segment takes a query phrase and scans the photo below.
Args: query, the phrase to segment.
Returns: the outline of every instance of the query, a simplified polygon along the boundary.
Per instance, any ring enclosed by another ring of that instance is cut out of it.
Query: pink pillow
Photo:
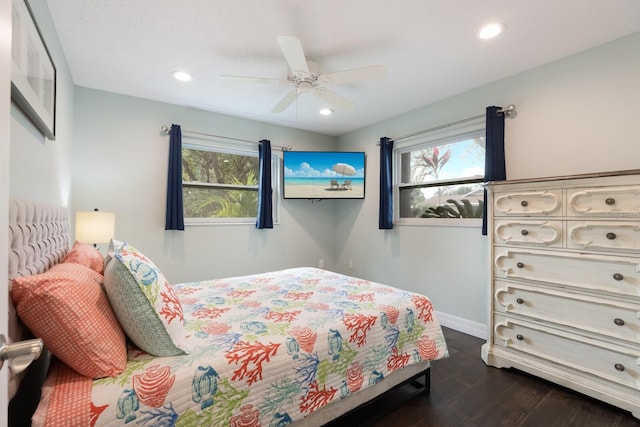
[[[67,254],[63,260],[63,262],[73,263],[83,265],[90,268],[98,273],[103,274],[104,268],[104,257],[98,249],[87,243],[82,243],[76,240],[71,250]]]
[[[45,345],[55,356],[82,375],[93,378],[99,378],[119,375],[125,368],[127,357],[125,335],[113,312],[107,297],[101,285],[104,276],[82,265],[71,263],[63,263],[54,266],[45,273],[31,276],[14,278],[11,293],[19,317],[34,335],[43,339]]]

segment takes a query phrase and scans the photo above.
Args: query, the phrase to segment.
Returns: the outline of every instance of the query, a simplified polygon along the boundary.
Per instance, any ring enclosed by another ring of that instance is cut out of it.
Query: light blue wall
[[[33,11],[55,65],[57,82],[56,93],[56,140],[50,141],[44,137],[15,104],[11,104],[10,123],[10,195],[15,197],[46,202],[56,205],[69,206],[71,194],[71,154],[73,143],[74,109],[74,84],[45,1],[44,0],[29,1]]]
[[[291,145],[297,150],[330,150],[335,148],[335,138],[308,132],[137,98],[77,87],[75,102],[76,110],[75,147],[72,153],[74,210],[92,210],[113,211],[116,215],[116,237],[135,246],[152,259],[172,282],[179,282],[233,276],[297,266],[318,266],[318,259],[324,259],[326,268],[335,268],[333,249],[335,244],[335,201],[312,202],[305,200],[282,200],[280,223],[272,230],[257,230],[253,224],[202,226],[187,226],[185,232],[164,231],[168,149],[169,137],[160,133],[161,125],[180,124],[183,129],[255,141],[266,138],[274,145]],[[185,131],[182,142],[189,141]]]
[[[640,169],[640,126],[638,102],[640,98],[640,33],[459,95],[337,138],[339,147],[345,150],[365,150],[368,156],[367,175],[369,182],[375,182],[379,174],[379,153],[375,143],[381,136],[396,137],[484,113],[486,106],[516,104],[518,113],[517,118],[507,120],[505,132],[507,179],[542,177],[632,169]],[[486,324],[488,300],[488,270],[492,262],[488,258],[487,242],[478,228],[395,226],[394,230],[377,230],[378,188],[374,185],[367,189],[367,199],[363,205],[344,203],[337,207],[337,241],[338,270],[429,295],[439,311],[478,323]],[[348,269],[348,260],[353,260],[353,270]]]

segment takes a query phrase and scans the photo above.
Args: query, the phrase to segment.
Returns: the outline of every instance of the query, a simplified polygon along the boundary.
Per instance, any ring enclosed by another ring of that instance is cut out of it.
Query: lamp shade
[[[90,212],[76,212],[75,239],[80,242],[87,243],[107,243],[114,237],[115,231],[115,214],[112,212],[106,212],[92,211]]]

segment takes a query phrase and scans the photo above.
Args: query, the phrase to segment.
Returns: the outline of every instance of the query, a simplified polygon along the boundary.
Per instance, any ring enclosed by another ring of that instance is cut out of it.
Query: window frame
[[[182,149],[187,149],[214,152],[254,157],[259,158],[258,142],[254,148],[238,146],[237,142],[216,141],[208,142],[185,142],[183,137]],[[258,217],[246,217],[242,218],[228,217],[217,217],[203,218],[189,217],[185,216],[184,219],[185,226],[190,225],[194,225],[198,226],[205,225],[255,225]],[[271,156],[272,204],[273,224],[279,224],[280,198],[280,157],[272,151]],[[221,189],[232,189],[236,188],[251,189],[259,189],[259,185],[249,186],[230,184],[205,183],[186,181],[182,181],[183,195],[186,186],[209,187]]]
[[[393,199],[394,225],[405,226],[443,226],[466,227],[482,227],[482,218],[400,218],[400,188],[415,187],[415,183],[411,184],[401,184],[401,158],[402,154],[420,149],[444,144],[467,137],[485,136],[486,128],[484,117],[456,126],[445,126],[437,131],[432,132],[427,135],[418,135],[407,139],[398,144],[394,144],[393,157],[394,172],[393,177]],[[452,184],[477,183],[477,178],[462,179],[456,178],[436,181],[441,185]],[[481,182],[485,182],[483,177]]]

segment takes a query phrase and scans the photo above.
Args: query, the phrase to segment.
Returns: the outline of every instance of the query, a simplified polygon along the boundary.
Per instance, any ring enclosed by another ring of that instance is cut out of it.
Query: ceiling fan
[[[267,82],[290,85],[294,87],[271,109],[272,113],[279,113],[285,111],[302,93],[312,93],[337,108],[348,109],[354,108],[355,104],[349,100],[326,88],[325,86],[352,83],[360,81],[380,78],[386,75],[385,67],[378,65],[326,74],[320,74],[318,66],[312,59],[305,56],[301,43],[297,38],[289,36],[278,36],[277,40],[289,67],[289,72],[286,79],[278,79],[258,77],[224,75],[220,78],[259,82]]]

